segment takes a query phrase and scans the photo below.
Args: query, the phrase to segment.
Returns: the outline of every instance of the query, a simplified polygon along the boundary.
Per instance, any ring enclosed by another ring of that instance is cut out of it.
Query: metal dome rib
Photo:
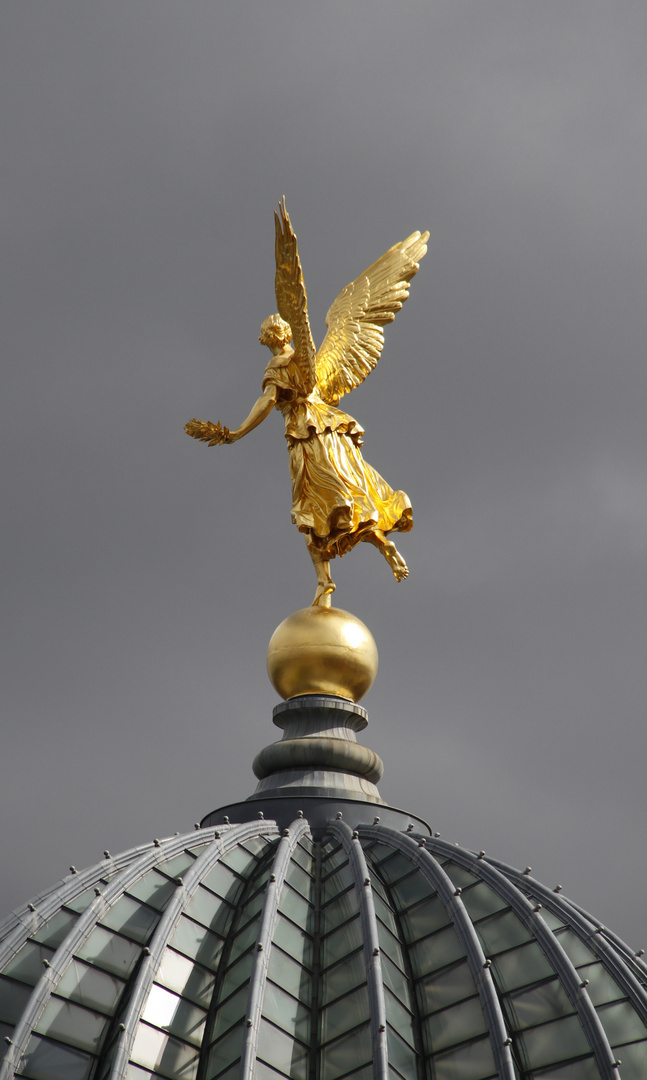
[[[463,946],[488,1026],[495,1064],[503,1080],[515,1080],[514,1068],[509,1048],[509,1038],[486,958],[472,924],[453,883],[430,852],[409,836],[397,834],[380,826],[373,826],[361,830],[361,835],[382,840],[405,854],[420,870],[438,894],[445,907]]]
[[[522,875],[507,864],[494,860],[487,860],[490,864],[498,869],[519,887],[527,882],[527,890],[550,911],[559,916],[584,940],[592,951],[607,967],[624,990],[642,1019],[647,1022],[647,996],[644,986],[634,974],[630,966],[634,966],[636,958],[630,954],[629,948],[617,939],[615,943],[608,931],[592,919],[589,914],[576,907],[567,898],[545,886],[528,875]],[[617,945],[625,951],[624,957]],[[608,934],[611,940],[605,939]],[[519,889],[525,893],[526,889]]]
[[[256,1061],[264,992],[266,983],[269,959],[278,913],[279,900],[292,854],[300,837],[310,833],[308,821],[303,818],[295,820],[285,833],[278,846],[272,867],[272,873],[268,884],[262,911],[256,954],[250,980],[246,1015],[247,1029],[242,1054],[240,1073],[241,1080],[248,1077],[252,1080]]]
[[[601,1076],[608,1080],[615,1077],[616,1060],[603,1027],[588,994],[567,954],[526,895],[485,859],[481,859],[457,847],[440,840],[430,841],[430,847],[470,870],[477,861],[479,877],[493,887],[528,928],[544,953],[552,963],[588,1037]]]
[[[387,1022],[381,958],[377,923],[372,892],[366,883],[370,881],[367,864],[356,834],[354,835],[349,826],[340,821],[336,821],[329,826],[331,834],[338,837],[348,857],[354,880],[358,898],[360,921],[362,926],[364,942],[364,956],[366,969],[370,1008],[370,1024],[375,1080],[388,1080],[389,1072],[387,1041]]]
[[[275,822],[255,822],[231,826],[223,838],[219,829],[218,835],[198,857],[167,905],[150,944],[149,955],[145,955],[125,1014],[121,1022],[124,1029],[118,1042],[110,1076],[115,1080],[119,1080],[126,1075],[138,1024],[165,949],[181,915],[205,876],[220,859],[241,842],[260,835],[270,837],[279,836]],[[214,831],[208,830],[212,836]]]

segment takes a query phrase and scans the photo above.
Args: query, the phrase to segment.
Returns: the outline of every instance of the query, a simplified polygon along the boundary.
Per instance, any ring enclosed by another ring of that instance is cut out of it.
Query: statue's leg
[[[312,606],[331,607],[331,596],[336,587],[331,577],[329,560],[323,559],[320,553],[315,549],[313,550],[308,544],[308,548],[317,576],[317,588]]]
[[[362,537],[362,540],[371,543],[378,548],[384,556],[390,566],[397,581],[403,580],[407,577],[409,572],[405,561],[392,541],[387,538],[383,531],[377,528],[373,528],[365,532]]]

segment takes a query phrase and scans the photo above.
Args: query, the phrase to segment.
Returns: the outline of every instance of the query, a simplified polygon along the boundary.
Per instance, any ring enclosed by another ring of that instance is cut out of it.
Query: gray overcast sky
[[[237,446],[209,450],[184,436],[183,423],[193,416],[239,425],[258,393],[267,354],[257,342],[259,322],[273,310],[273,208],[284,193],[300,242],[315,339],[321,342],[325,311],[337,292],[385,249],[417,228],[431,230],[429,251],[405,308],[387,334],[381,365],[346,404],[366,429],[365,457],[414,503],[415,529],[401,541],[412,575],[398,586],[374,549],[362,548],[335,566],[336,603],[365,619],[380,648],[380,675],[366,700],[371,722],[363,740],[386,759],[382,796],[428,819],[442,836],[535,870],[639,948],[644,927],[647,578],[646,305],[647,235],[647,11],[642,0],[451,0],[285,2],[5,0],[0,17],[3,421],[4,715],[0,806],[4,826],[2,911],[55,882],[69,867],[187,827],[211,809],[251,793],[253,754],[279,735],[270,723],[275,696],[264,672],[267,641],[279,620],[311,600],[314,575],[302,540],[289,522],[290,490],[281,418],[275,414]]]

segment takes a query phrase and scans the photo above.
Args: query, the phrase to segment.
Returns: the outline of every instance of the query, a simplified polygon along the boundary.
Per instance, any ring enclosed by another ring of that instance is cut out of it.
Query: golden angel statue
[[[236,430],[194,419],[184,426],[189,435],[211,446],[235,442],[259,425],[275,407],[284,417],[292,484],[292,520],[304,535],[316,571],[317,585],[313,605],[329,607],[335,586],[330,573],[330,559],[347,554],[360,540],[372,543],[385,556],[397,582],[408,576],[408,567],[388,534],[412,529],[412,506],[405,492],[393,489],[363,458],[361,448],[364,431],[354,418],[337,407],[341,397],[360,384],[378,363],[384,341],[382,326],[392,321],[408,295],[409,285],[427,249],[428,233],[416,232],[391,248],[339,294],[326,315],[327,335],[316,353],[309,325],[306,292],[295,235],[283,200],[275,216],[276,294],[278,312],[262,322],[259,341],[273,353],[264,373],[261,395],[244,421]]]

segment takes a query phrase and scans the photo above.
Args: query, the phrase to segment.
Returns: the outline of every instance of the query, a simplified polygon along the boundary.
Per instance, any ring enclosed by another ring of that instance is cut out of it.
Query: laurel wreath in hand
[[[215,424],[209,421],[203,421],[194,418],[185,425],[185,430],[190,436],[211,446],[229,443],[231,442],[230,433],[228,428],[219,422]]]

